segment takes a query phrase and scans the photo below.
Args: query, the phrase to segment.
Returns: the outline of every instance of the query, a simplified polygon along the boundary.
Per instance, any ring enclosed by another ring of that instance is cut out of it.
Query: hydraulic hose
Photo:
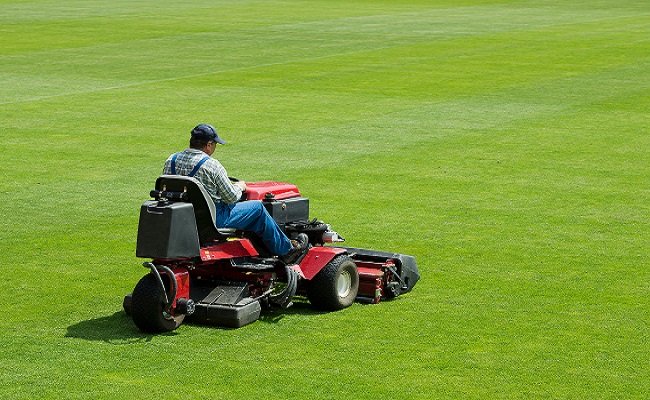
[[[178,284],[176,280],[175,276],[173,272],[169,267],[162,265],[157,266],[150,262],[145,262],[142,266],[149,268],[152,272],[155,277],[164,296],[165,304],[165,308],[163,311],[163,313],[169,314],[177,293],[178,288]],[[168,275],[170,279],[171,287],[171,292],[169,297],[168,295],[163,282],[159,270],[160,269]]]
[[[299,279],[299,274],[288,266],[285,266],[285,268],[287,279],[287,285],[284,290],[277,294],[269,296],[269,300],[274,304],[281,306],[283,308],[288,308],[292,304],[291,302],[296,293]]]

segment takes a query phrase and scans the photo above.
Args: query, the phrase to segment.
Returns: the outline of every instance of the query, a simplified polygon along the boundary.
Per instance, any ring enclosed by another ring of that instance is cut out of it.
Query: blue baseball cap
[[[220,138],[217,133],[216,129],[212,126],[208,124],[198,124],[191,132],[192,135],[204,138],[222,145],[226,143],[226,141]]]

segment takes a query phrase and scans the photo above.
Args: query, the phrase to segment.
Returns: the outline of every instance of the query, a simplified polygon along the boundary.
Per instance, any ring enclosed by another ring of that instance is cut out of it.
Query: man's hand
[[[240,187],[243,193],[244,192],[246,191],[246,183],[243,181],[238,181],[233,184],[236,185]]]

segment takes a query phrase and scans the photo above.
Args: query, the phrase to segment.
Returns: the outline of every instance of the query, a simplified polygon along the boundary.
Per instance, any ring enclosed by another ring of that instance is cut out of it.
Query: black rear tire
[[[143,277],[138,283],[135,288],[132,295],[131,310],[131,315],[135,324],[141,331],[149,333],[156,333],[172,331],[179,327],[183,322],[185,315],[174,316],[163,313],[165,307],[163,294],[156,279],[151,273]],[[170,279],[163,275],[163,281]]]
[[[327,311],[335,311],[340,310],[349,306],[353,303],[357,295],[359,286],[359,279],[357,267],[353,260],[348,255],[339,255],[329,262],[307,285],[307,296],[311,304],[317,309]]]

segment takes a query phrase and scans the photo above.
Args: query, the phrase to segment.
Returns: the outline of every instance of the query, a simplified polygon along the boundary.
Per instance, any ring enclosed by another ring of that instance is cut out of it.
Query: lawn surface
[[[646,0],[280,1],[195,0],[191,1],[0,0],[0,270],[3,275],[0,292],[0,399],[251,399],[647,399],[650,395],[650,184],[650,5]],[[141,334],[121,309],[121,301],[146,271],[135,254],[138,212],[169,154],[187,147],[190,129],[199,122],[213,123],[228,143],[215,153],[232,175],[248,181],[272,179],[296,183],[311,203],[311,214],[330,223],[352,246],[414,254],[423,277],[412,293],[378,305],[355,304],[342,312],[322,314],[301,301],[288,311],[267,313],[256,323],[235,331],[189,324],[163,336]]]

